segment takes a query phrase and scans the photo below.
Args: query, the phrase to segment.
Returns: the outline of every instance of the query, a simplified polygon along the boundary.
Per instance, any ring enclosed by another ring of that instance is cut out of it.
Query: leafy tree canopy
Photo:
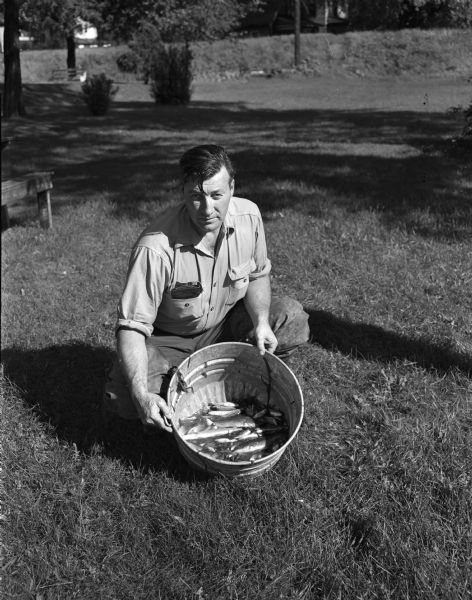
[[[218,39],[227,35],[248,12],[263,4],[265,0],[136,0],[132,3],[128,0],[100,0],[104,27],[108,30],[115,40],[127,42],[132,39],[136,31],[140,30],[144,23],[152,25],[158,29],[164,41],[183,42]]]
[[[99,0],[23,0],[21,7],[21,25],[33,35],[38,45],[49,48],[62,47],[66,37],[72,34],[79,17],[98,25],[102,23],[102,19]]]
[[[349,16],[352,29],[370,30],[375,29],[394,29],[410,27],[467,27],[472,25],[472,0],[349,0],[348,4]]]
[[[266,0],[25,0],[19,0],[21,27],[31,32],[39,44],[45,47],[63,46],[65,37],[71,33],[79,17],[92,23],[110,38],[118,42],[129,42],[142,27],[144,23],[155,26],[164,41],[183,41],[212,40],[227,36],[247,13],[264,5]],[[347,7],[352,30],[395,29],[406,27],[472,27],[472,0],[344,0],[343,5]],[[337,0],[329,0],[329,4],[335,5]]]
[[[90,22],[113,40],[120,42],[129,42],[144,23],[151,24],[158,29],[163,40],[176,42],[218,39],[228,34],[245,14],[263,4],[265,0],[80,0],[21,0],[21,26],[30,31],[40,45],[44,47],[56,47],[64,45],[65,36],[70,35],[76,25],[78,17]]]

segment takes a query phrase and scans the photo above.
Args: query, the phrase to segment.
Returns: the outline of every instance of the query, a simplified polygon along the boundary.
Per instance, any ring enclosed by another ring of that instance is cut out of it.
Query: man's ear
[[[235,184],[235,179],[233,178],[230,184],[231,194],[232,195],[234,194]]]

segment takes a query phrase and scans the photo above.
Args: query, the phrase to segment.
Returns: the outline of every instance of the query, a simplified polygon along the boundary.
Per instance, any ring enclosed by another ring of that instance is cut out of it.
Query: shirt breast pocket
[[[199,296],[192,298],[176,299],[178,298],[171,298],[170,303],[172,306],[172,311],[176,320],[184,322],[189,322],[201,318],[203,315],[203,304],[202,295],[200,294]]]
[[[230,305],[234,304],[245,296],[249,285],[249,276],[251,272],[255,270],[256,265],[252,258],[244,263],[233,267],[228,270],[228,298],[226,304]]]

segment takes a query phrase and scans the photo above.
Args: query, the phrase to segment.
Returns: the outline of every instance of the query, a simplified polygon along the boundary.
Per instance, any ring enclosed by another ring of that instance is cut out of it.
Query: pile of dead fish
[[[280,448],[288,440],[288,427],[283,412],[269,405],[263,406],[254,398],[248,398],[237,402],[224,402],[210,405],[208,409],[180,420],[179,425],[179,431],[188,445],[198,452],[203,453],[220,460],[241,461],[254,461],[270,454]]]

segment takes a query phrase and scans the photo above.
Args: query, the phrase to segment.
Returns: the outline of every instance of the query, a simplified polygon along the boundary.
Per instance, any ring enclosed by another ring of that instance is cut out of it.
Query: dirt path
[[[446,110],[452,106],[465,105],[472,100],[472,82],[465,80],[437,79],[412,80],[390,79],[379,80],[336,78],[269,78],[255,77],[245,82],[234,81],[215,83],[196,82],[193,97],[194,101],[231,102],[241,103],[251,108],[265,108],[277,110],[314,109],[335,109],[350,110],[371,108],[378,110],[409,110],[423,112],[436,112]]]

